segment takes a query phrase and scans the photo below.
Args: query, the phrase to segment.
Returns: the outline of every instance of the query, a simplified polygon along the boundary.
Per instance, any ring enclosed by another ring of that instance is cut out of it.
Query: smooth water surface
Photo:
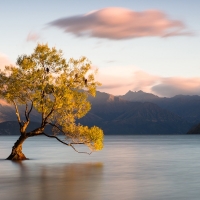
[[[57,199],[62,200],[66,199],[71,200],[156,200],[200,200],[200,135],[180,135],[170,136],[152,135],[150,136],[105,136],[105,146],[103,150],[89,155],[76,153],[71,148],[61,144],[54,140],[42,136],[30,138],[24,143],[23,150],[26,156],[31,159],[21,162],[15,162],[3,160],[8,156],[17,137],[13,136],[0,136],[0,200],[53,200]],[[80,145],[79,149],[84,150]]]

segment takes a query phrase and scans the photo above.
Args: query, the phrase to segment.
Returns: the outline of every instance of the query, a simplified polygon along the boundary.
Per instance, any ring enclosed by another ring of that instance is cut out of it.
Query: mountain
[[[118,97],[124,100],[131,101],[146,102],[151,102],[155,100],[159,99],[159,97],[155,95],[150,93],[146,93],[140,90],[141,91],[136,92],[136,91],[134,92],[129,90],[125,95],[122,95]]]
[[[123,96],[116,96],[101,92],[97,92],[96,97],[89,97],[92,107],[89,113],[84,117],[78,120],[78,123],[81,123],[85,125],[92,126],[96,125],[103,129],[105,134],[185,134],[192,127],[193,127],[199,116],[197,107],[200,105],[200,96],[176,96],[172,98],[161,98],[152,94],[141,92],[143,91],[133,92],[130,91]],[[14,109],[11,106],[1,105],[0,112],[1,122],[16,120]],[[0,133],[9,134],[13,134],[16,129],[18,133],[18,125],[15,121],[11,127],[12,122],[0,123]],[[39,115],[35,110],[31,116],[32,121],[39,122]],[[20,112],[23,112],[23,106],[20,107]]]
[[[19,126],[18,122],[16,121],[8,121],[0,123],[0,135],[20,135]],[[28,131],[34,130],[36,128],[40,126],[40,123],[36,122],[31,122],[28,127],[27,130]],[[49,133],[52,133],[51,128],[52,127],[48,126],[44,129]]]
[[[0,122],[2,122],[12,120],[16,120],[14,108],[10,106],[6,105],[0,104]]]
[[[136,102],[120,101],[105,101],[98,104],[92,104],[92,108],[90,112],[86,116],[79,120],[79,122],[85,125],[92,126],[96,125],[100,127],[104,130],[105,134],[184,134],[191,128],[192,124],[186,121],[179,116],[159,107],[155,104],[147,102]]]
[[[130,100],[125,100],[120,97],[114,96],[114,95],[103,92],[101,92],[97,91],[96,94],[96,96],[95,97],[89,96],[88,99],[91,103],[92,105],[97,104],[102,104],[110,102],[126,102]]]
[[[0,103],[0,124],[1,122],[10,121],[17,121],[16,115],[15,112],[14,106],[12,106],[8,104],[6,104]],[[33,108],[31,115],[30,114],[31,121],[40,122],[40,116],[36,110],[34,109]],[[23,113],[24,113],[25,107],[23,106],[19,106],[19,112],[22,114],[21,117],[22,120],[25,120]]]
[[[120,96],[122,99],[131,101],[136,102],[134,101],[143,102],[150,102],[155,104],[162,108],[167,110],[181,117],[190,123],[194,124],[198,124],[200,121],[200,96],[196,95],[191,96],[189,95],[177,95],[171,98],[161,97],[156,96],[150,93],[146,93],[142,91],[134,92],[130,91],[124,95]]]
[[[188,134],[200,134],[200,123],[198,124],[197,125],[192,127],[187,133]]]
[[[20,134],[19,129],[19,125],[17,121],[8,121],[0,123],[0,135],[18,135]],[[36,127],[40,125],[40,124],[36,122],[32,122],[32,124],[31,122],[27,130],[30,131],[36,128],[38,128]]]
[[[195,95],[191,96],[187,95],[178,95],[171,98],[161,98],[155,101],[151,101],[161,107],[170,111],[180,116],[186,120],[191,123],[196,124],[200,122],[200,96]]]

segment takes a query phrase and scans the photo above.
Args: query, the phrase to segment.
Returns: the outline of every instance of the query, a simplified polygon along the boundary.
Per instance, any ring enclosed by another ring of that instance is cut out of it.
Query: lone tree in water
[[[76,144],[85,144],[93,151],[103,149],[103,131],[99,128],[95,126],[90,128],[75,123],[75,120],[84,116],[90,109],[90,104],[87,100],[88,95],[95,96],[96,91],[96,87],[100,84],[94,80],[94,74],[90,73],[91,65],[89,61],[84,57],[77,60],[71,58],[68,62],[63,58],[61,50],[57,50],[54,48],[49,48],[48,45],[38,44],[34,51],[31,55],[23,55],[18,57],[17,62],[17,67],[11,66],[6,66],[4,71],[0,71],[0,97],[5,99],[8,102],[14,105],[21,135],[14,145],[11,153],[7,159],[12,160],[22,160],[27,158],[22,151],[22,144],[27,138],[40,135],[44,135],[51,138],[55,138],[60,142],[71,147],[78,152],[75,147]],[[38,128],[28,132],[27,128],[31,122],[30,115],[34,108],[41,116],[41,122]],[[49,134],[45,133],[45,128],[47,125],[52,127],[53,134]],[[64,134],[66,140],[60,140],[57,136],[57,134]],[[24,108],[24,113],[19,112],[19,105]]]

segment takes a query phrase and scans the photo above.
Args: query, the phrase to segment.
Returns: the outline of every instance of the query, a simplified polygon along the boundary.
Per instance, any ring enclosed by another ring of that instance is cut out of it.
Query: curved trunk
[[[7,159],[8,160],[23,160],[27,159],[23,153],[22,150],[22,146],[23,142],[27,139],[27,136],[25,135],[21,135],[18,140],[17,140],[12,148],[12,152],[11,153]]]

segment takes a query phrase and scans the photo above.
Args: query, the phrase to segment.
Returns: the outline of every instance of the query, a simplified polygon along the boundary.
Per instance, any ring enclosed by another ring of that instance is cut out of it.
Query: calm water
[[[23,149],[25,154],[30,160],[17,163],[3,160],[10,154],[11,148],[17,137],[13,136],[0,136],[0,200],[19,200],[23,199],[28,200],[62,200],[66,199],[71,200],[152,200],[200,200],[200,135],[191,135],[163,136],[155,135],[157,136],[109,136],[105,137],[105,147],[102,151],[94,153],[91,155],[79,154],[75,152],[70,148],[59,143],[51,139],[43,137],[37,137],[29,139],[25,142]]]

